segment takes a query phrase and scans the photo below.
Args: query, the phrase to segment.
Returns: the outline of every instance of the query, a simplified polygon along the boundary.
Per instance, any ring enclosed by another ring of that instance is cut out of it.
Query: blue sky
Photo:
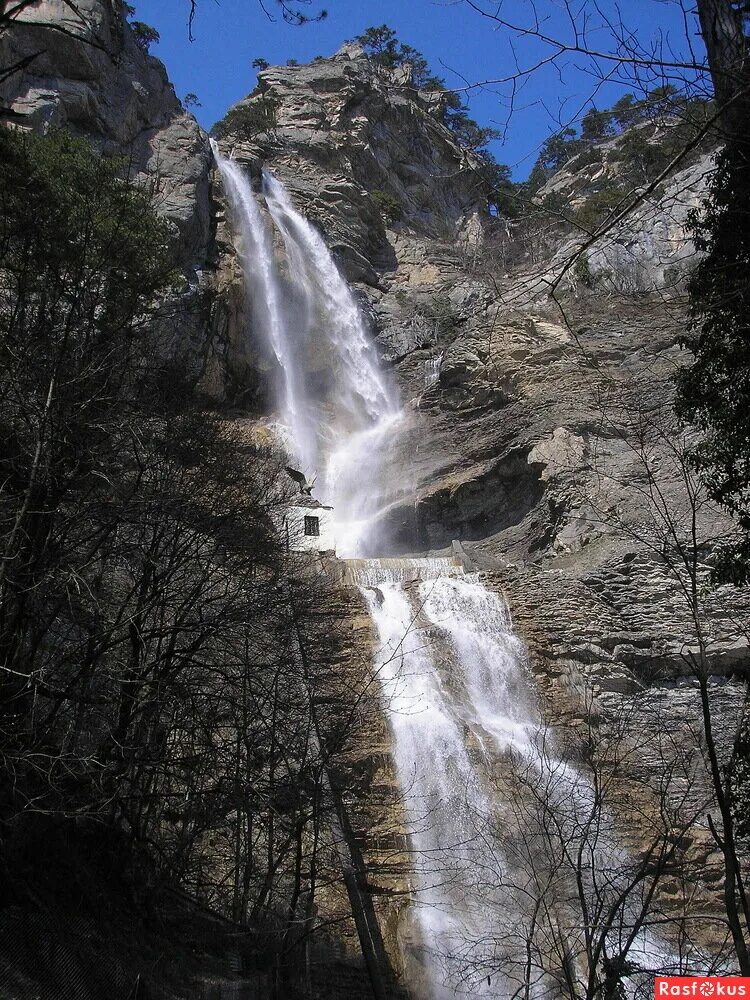
[[[203,105],[194,112],[207,129],[234,103],[248,94],[256,83],[251,61],[260,56],[272,64],[282,64],[291,58],[304,63],[318,55],[331,55],[343,41],[361,33],[366,27],[386,23],[396,31],[399,39],[422,51],[437,74],[444,77],[449,88],[501,77],[513,71],[515,58],[526,64],[548,51],[529,39],[511,48],[507,35],[460,0],[322,0],[329,13],[325,21],[295,28],[278,17],[271,22],[257,0],[200,0],[192,44],[187,35],[188,0],[136,0],[136,17],[158,28],[162,41],[151,49],[166,65],[179,97],[194,91]],[[513,115],[508,122],[508,89],[492,84],[465,94],[472,114],[481,124],[504,129],[504,139],[491,144],[497,160],[510,165],[516,178],[526,177],[542,142],[564,121],[591,107],[591,95],[598,107],[607,107],[632,86],[614,82],[600,83],[585,59],[566,56],[559,70],[549,67],[533,75],[517,93]],[[679,0],[629,0],[621,7],[625,21],[643,44],[655,41],[684,54],[686,43],[685,23]],[[547,19],[545,29],[552,33],[569,30],[559,0],[538,0],[537,8]],[[520,22],[529,15],[530,5],[524,0],[501,3],[504,14]],[[601,23],[601,13],[593,15],[591,39],[602,49],[610,44],[609,33]],[[605,15],[616,13],[617,3],[602,0],[597,7]],[[578,0],[577,9],[595,10],[592,0]],[[266,0],[266,8],[274,14],[274,0]],[[646,80],[648,87],[660,81]]]

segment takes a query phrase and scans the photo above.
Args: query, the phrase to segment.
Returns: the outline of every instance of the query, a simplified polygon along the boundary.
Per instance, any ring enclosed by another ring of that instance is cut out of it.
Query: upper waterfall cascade
[[[393,738],[393,755],[403,797],[411,851],[414,890],[408,920],[399,931],[406,972],[414,995],[431,1000],[448,1000],[469,989],[479,997],[554,996],[556,985],[541,973],[530,980],[529,948],[544,948],[544,935],[570,925],[570,953],[560,960],[572,977],[586,977],[579,934],[567,904],[535,912],[533,888],[507,844],[514,820],[505,795],[523,796],[523,782],[506,776],[520,771],[527,781],[550,783],[549,805],[561,832],[578,830],[592,808],[592,791],[586,779],[563,761],[543,727],[535,685],[505,602],[454,559],[362,558],[378,552],[380,523],[393,491],[388,482],[387,456],[401,433],[406,417],[379,360],[359,306],[318,231],[295,208],[285,187],[266,171],[262,190],[269,215],[284,245],[286,268],[275,259],[269,223],[260,209],[247,174],[215,151],[239,235],[254,328],[272,350],[283,375],[278,403],[290,450],[308,477],[320,470],[323,498],[335,508],[338,555],[349,557],[346,580],[360,588],[374,622],[379,646],[375,666]],[[642,970],[666,965],[663,950],[626,918],[611,939]],[[623,889],[616,875],[623,855],[611,828],[601,833],[586,879],[597,869],[611,872],[603,896],[613,901]],[[336,389],[323,399],[309,388],[303,363],[310,349],[330,354]],[[428,383],[439,366],[439,359],[424,373]]]
[[[254,328],[271,349],[283,376],[283,385],[279,401],[281,418],[297,457],[308,462],[314,461],[315,447],[311,416],[300,378],[300,367],[294,356],[296,347],[284,303],[284,290],[274,258],[271,235],[265,224],[248,179],[238,162],[220,155],[217,144],[212,139],[212,147],[221,174],[233,217],[241,238],[241,259]]]
[[[337,552],[344,557],[371,553],[377,545],[378,522],[387,503],[386,455],[404,417],[394,389],[382,371],[361,310],[320,234],[294,207],[283,185],[266,172],[263,176],[263,192],[268,212],[282,237],[288,263],[284,273],[274,256],[272,235],[260,209],[249,178],[235,161],[221,156],[214,143],[214,150],[241,241],[242,261],[254,330],[272,352],[283,377],[277,402],[289,452],[310,481],[317,480],[320,499],[334,507]],[[336,385],[327,395],[310,388],[306,365],[311,353],[328,357]]]

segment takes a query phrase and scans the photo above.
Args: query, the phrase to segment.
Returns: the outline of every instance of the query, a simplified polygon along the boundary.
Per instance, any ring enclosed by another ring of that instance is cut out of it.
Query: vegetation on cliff
[[[0,458],[0,644],[4,668],[0,690],[0,753],[7,773],[0,800],[0,859],[3,881],[22,897],[22,876],[10,864],[25,839],[38,844],[48,831],[80,829],[100,846],[108,836],[152,878],[178,885],[252,932],[281,992],[304,961],[310,936],[325,933],[323,909],[340,890],[342,863],[330,831],[345,812],[341,786],[362,779],[345,765],[355,717],[365,704],[350,677],[357,660],[344,635],[352,617],[317,582],[296,580],[273,524],[288,495],[280,458],[206,405],[164,347],[174,324],[169,296],[180,284],[171,231],[155,213],[155,193],[129,182],[127,163],[98,157],[85,142],[53,130],[46,138],[0,131],[0,431],[7,446]],[[690,614],[677,659],[696,684],[704,725],[680,751],[677,788],[704,798],[677,810],[659,718],[655,735],[658,821],[646,850],[619,859],[629,881],[617,908],[607,909],[607,892],[584,884],[593,867],[587,858],[614,814],[626,816],[644,748],[628,743],[639,721],[623,718],[617,738],[608,743],[597,708],[578,752],[591,771],[596,800],[575,830],[555,828],[549,805],[560,792],[556,750],[546,761],[549,783],[531,766],[507,800],[522,822],[535,818],[543,839],[524,843],[513,872],[541,912],[558,895],[586,935],[590,1000],[620,995],[630,972],[627,951],[611,950],[636,898],[641,926],[679,924],[689,942],[694,887],[711,880],[725,896],[710,918],[726,937],[711,961],[736,960],[747,974],[750,911],[745,887],[748,786],[748,726],[739,729],[726,759],[715,738],[720,719],[708,688],[713,665],[704,561],[710,546],[697,529],[705,499],[694,473],[697,464],[712,497],[733,513],[744,537],[718,561],[719,578],[747,584],[750,555],[747,391],[747,147],[732,124],[705,211],[694,219],[695,241],[705,256],[692,278],[693,331],[685,340],[696,361],[680,378],[681,412],[707,435],[692,455],[683,445],[668,398],[641,407],[629,390],[613,401],[602,381],[597,444],[624,444],[634,453],[632,489],[650,503],[648,525],[634,527],[605,493],[583,497],[602,525],[623,518],[625,537],[652,553]],[[707,126],[718,109],[707,97],[685,99],[666,85],[651,87],[640,101],[629,92],[609,110],[590,109],[580,124],[547,141],[529,182],[517,186],[486,149],[493,132],[476,124],[418,53],[383,25],[359,37],[373,63],[389,71],[409,68],[412,87],[441,94],[441,120],[461,147],[483,157],[492,211],[506,218],[531,210],[592,237],[639,191],[657,182],[678,154],[717,143]],[[536,948],[528,964],[541,976],[558,974],[571,998],[582,995],[569,967],[569,928],[558,925],[540,946],[538,921],[512,931]],[[563,335],[551,347],[542,328],[495,330],[496,317],[474,365],[490,368],[494,340],[506,338],[528,369],[536,343],[545,345],[544,377],[551,382],[570,343]],[[443,349],[470,323],[460,289],[415,300],[414,311]],[[216,135],[272,133],[277,108],[271,101],[230,111]],[[608,164],[615,170],[587,188],[573,211],[544,184]],[[684,510],[665,494],[653,455],[670,457],[672,479],[684,485]],[[376,188],[369,195],[385,219],[398,222],[403,206],[390,193]],[[638,584],[630,552],[615,573],[630,602]],[[582,286],[596,283],[584,252],[571,271]],[[592,573],[586,589],[601,591],[602,633],[610,586]],[[614,657],[595,634],[581,661]],[[529,453],[518,456],[514,484],[536,472]],[[690,852],[694,823],[704,823],[703,859]],[[656,672],[654,646],[626,652]],[[711,774],[708,792],[692,776],[696,760]],[[561,230],[537,254],[545,270]],[[488,969],[468,971],[494,974],[506,958],[499,947]],[[539,488],[552,516],[562,518],[546,485]],[[501,403],[512,407],[521,393],[514,386]],[[614,873],[599,861],[595,873],[606,881]],[[507,871],[498,870],[498,887],[509,889]]]
[[[170,229],[154,212],[154,192],[128,180],[125,162],[99,156],[87,141],[57,130],[44,137],[0,129],[0,434],[5,444],[0,459],[0,752],[4,769],[0,797],[0,864],[5,898],[25,898],[27,870],[13,872],[8,863],[24,841],[66,828],[123,852],[144,877],[182,886],[206,905],[264,935],[264,961],[280,975],[295,975],[317,921],[316,899],[339,862],[323,818],[333,808],[333,763],[346,749],[352,724],[349,705],[325,672],[343,642],[342,609],[331,602],[320,581],[295,582],[276,524],[290,494],[282,457],[255,443],[203,402],[161,342],[172,322],[167,294],[178,280]]]
[[[486,194],[488,207],[499,214],[514,216],[518,210],[518,200],[514,195],[514,186],[511,180],[509,167],[498,163],[487,146],[501,135],[495,128],[482,126],[468,114],[468,107],[458,94],[448,89],[445,80],[432,72],[424,55],[412,46],[399,41],[395,32],[387,24],[371,27],[355,38],[374,65],[389,70],[406,68],[410,85],[416,89],[440,94],[439,113],[441,122],[449,129],[458,145],[476,154],[481,165],[479,172]]]

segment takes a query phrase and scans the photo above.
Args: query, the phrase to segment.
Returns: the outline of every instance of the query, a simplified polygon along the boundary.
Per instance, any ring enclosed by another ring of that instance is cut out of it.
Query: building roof
[[[323,504],[318,500],[310,496],[303,494],[301,494],[293,498],[289,505],[291,507],[296,507],[310,509],[332,510],[332,506],[327,506]]]

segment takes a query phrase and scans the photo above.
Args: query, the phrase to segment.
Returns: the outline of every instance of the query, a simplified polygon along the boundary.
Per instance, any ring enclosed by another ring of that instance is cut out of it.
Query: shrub
[[[587,288],[593,287],[594,281],[594,277],[592,273],[588,256],[583,252],[578,258],[573,268],[573,273],[576,283]]]
[[[271,133],[276,127],[279,103],[275,98],[264,95],[260,99],[238,105],[230,110],[227,115],[213,126],[211,133],[215,138],[224,138],[228,136],[235,136],[245,139],[253,139],[259,135]]]
[[[588,166],[597,163],[601,164],[603,160],[601,149],[597,146],[591,146],[576,156],[568,163],[567,168],[572,174]]]
[[[389,222],[398,222],[403,218],[404,212],[403,207],[399,201],[387,192],[380,190],[371,191],[370,197],[377,207],[384,221]]]
[[[418,313],[433,324],[436,343],[448,343],[455,339],[461,320],[454,308],[452,301],[448,295],[436,295],[418,305]]]
[[[622,203],[629,193],[628,189],[619,185],[611,184],[592,194],[578,210],[575,214],[575,220],[578,225],[587,230],[593,230]]]
[[[542,208],[547,212],[554,215],[565,215],[569,207],[568,197],[559,191],[553,191],[545,196],[542,201]]]
[[[130,24],[135,40],[138,45],[144,52],[148,53],[151,45],[160,41],[160,36],[157,30],[144,22],[139,21],[135,21]]]

